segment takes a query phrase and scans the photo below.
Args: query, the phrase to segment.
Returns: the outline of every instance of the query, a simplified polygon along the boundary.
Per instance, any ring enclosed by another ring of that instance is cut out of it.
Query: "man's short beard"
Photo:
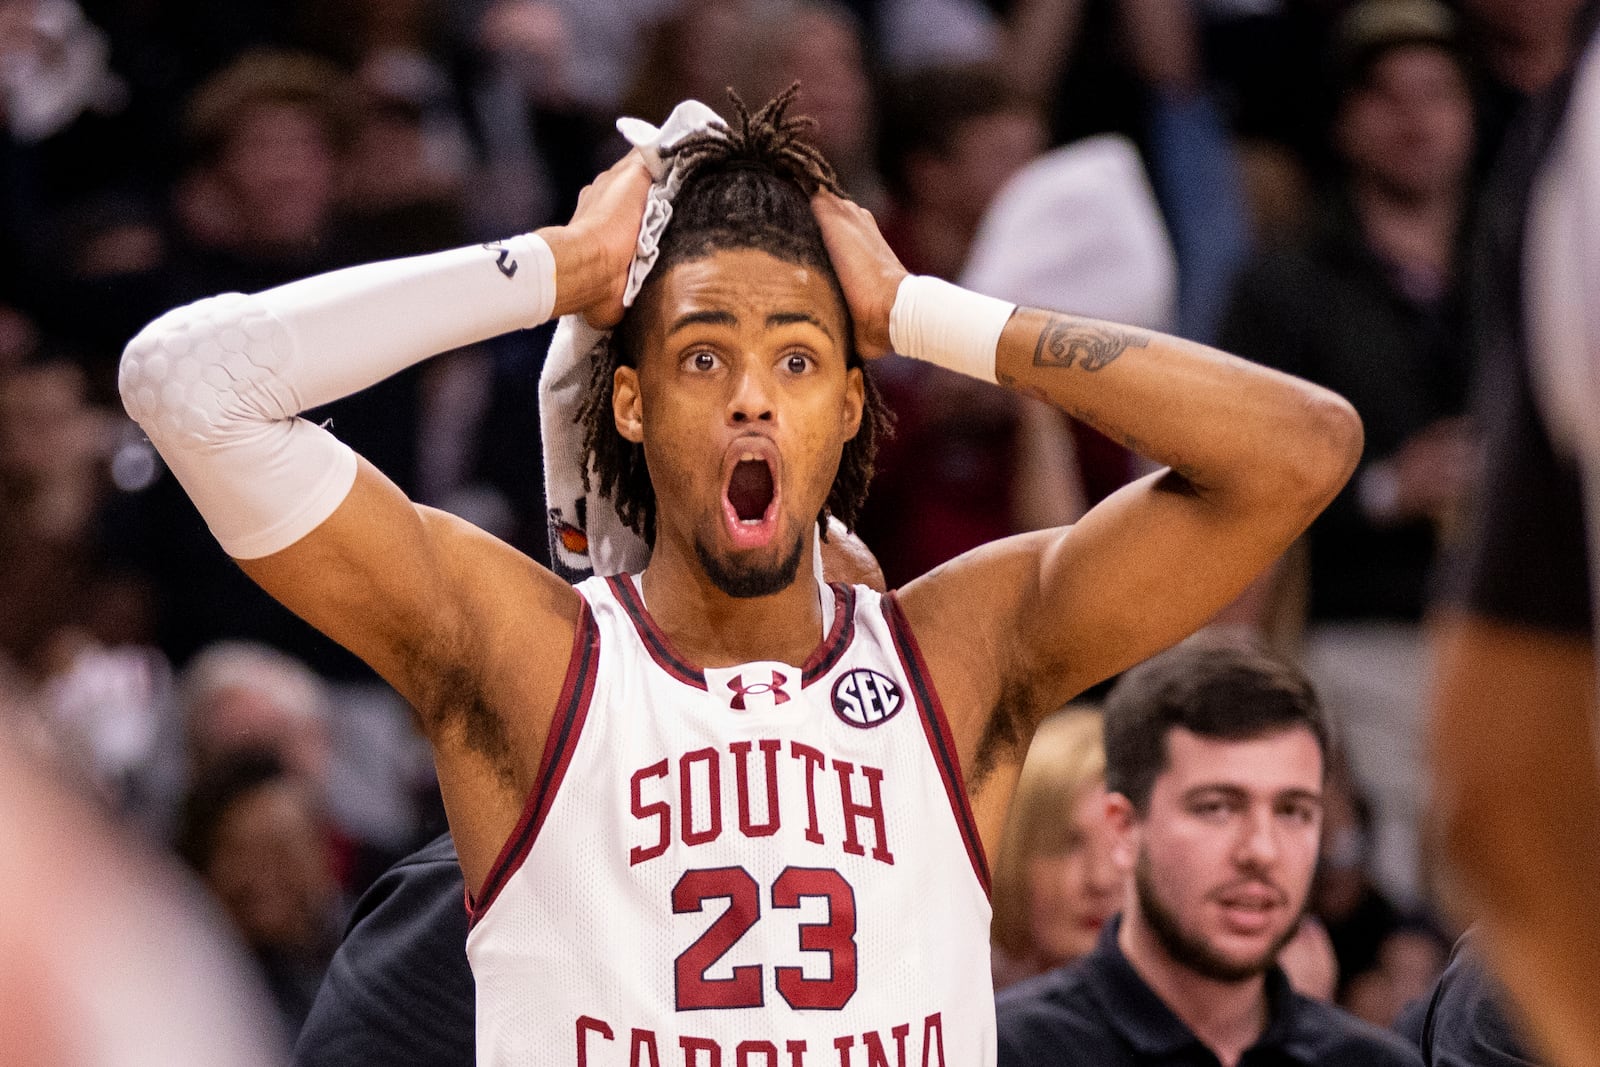
[[[1236,984],[1257,978],[1273,965],[1283,947],[1293,936],[1299,925],[1299,915],[1265,952],[1255,959],[1241,962],[1221,957],[1203,940],[1184,928],[1179,919],[1159,898],[1146,851],[1141,848],[1135,867],[1134,883],[1141,914],[1158,942],[1172,959],[1189,970],[1213,981]]]
[[[804,543],[803,539],[797,538],[790,553],[773,565],[765,567],[730,562],[716,557],[701,539],[695,539],[696,552],[703,569],[717,589],[731,597],[745,599],[772,595],[785,589],[795,581]]]

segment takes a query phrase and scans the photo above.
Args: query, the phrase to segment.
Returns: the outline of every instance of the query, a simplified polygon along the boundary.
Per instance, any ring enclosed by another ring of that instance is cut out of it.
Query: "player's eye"
[[[785,356],[783,360],[783,366],[788,373],[797,375],[806,373],[813,365],[813,361],[808,355],[798,352],[794,352]]]
[[[711,351],[702,349],[692,352],[686,357],[685,364],[689,369],[699,372],[709,372],[716,369],[719,364],[718,357]]]

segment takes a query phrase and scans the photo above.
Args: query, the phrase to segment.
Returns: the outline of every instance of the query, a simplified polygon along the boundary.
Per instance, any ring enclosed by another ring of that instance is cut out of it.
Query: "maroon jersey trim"
[[[655,662],[672,676],[685,684],[704,690],[707,686],[703,674],[678,653],[643,605],[630,575],[612,575],[607,580],[615,597],[623,607],[638,633],[647,651]]]
[[[827,674],[839,661],[848,649],[855,636],[855,616],[856,596],[854,587],[843,583],[829,583],[834,593],[834,619],[827,634],[802,667],[802,686],[808,685]]]
[[[512,875],[521,867],[553,805],[555,796],[570,764],[588,713],[597,680],[600,648],[599,629],[588,603],[580,597],[580,615],[567,671],[534,784],[517,825],[492,866],[477,901],[467,892],[468,925],[474,925],[482,918]]]
[[[926,736],[938,767],[974,872],[986,895],[991,893],[991,878],[984,848],[971,808],[952,733],[925,662],[896,595],[891,591],[883,597],[884,614],[899,658],[912,688]]]
[[[630,575],[615,575],[607,579],[613,594],[626,612],[651,658],[670,675],[683,683],[703,690],[707,689],[703,671],[678,652],[645,607]],[[827,633],[802,666],[802,686],[808,685],[827,674],[841,659],[853,639],[855,631],[855,591],[853,587],[834,582],[834,617]]]

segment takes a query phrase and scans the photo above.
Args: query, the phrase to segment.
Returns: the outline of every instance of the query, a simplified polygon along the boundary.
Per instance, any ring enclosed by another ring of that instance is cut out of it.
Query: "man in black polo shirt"
[[[1292,991],[1274,959],[1299,925],[1318,853],[1328,727],[1306,679],[1251,645],[1201,637],[1150,660],[1126,674],[1107,699],[1106,716],[1108,811],[1118,838],[1116,858],[1129,874],[1122,917],[1105,928],[1095,951],[1080,961],[1008,990],[998,998],[999,1067],[1158,1065],[1415,1067],[1421,1060],[1402,1040]]]

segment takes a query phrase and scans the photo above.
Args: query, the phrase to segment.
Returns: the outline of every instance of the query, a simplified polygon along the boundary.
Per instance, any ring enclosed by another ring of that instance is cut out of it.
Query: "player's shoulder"
[[[1304,1046],[1310,1062],[1359,1063],[1373,1067],[1421,1067],[1423,1060],[1419,1050],[1398,1035],[1368,1023],[1335,1006],[1294,994],[1295,1042]]]

